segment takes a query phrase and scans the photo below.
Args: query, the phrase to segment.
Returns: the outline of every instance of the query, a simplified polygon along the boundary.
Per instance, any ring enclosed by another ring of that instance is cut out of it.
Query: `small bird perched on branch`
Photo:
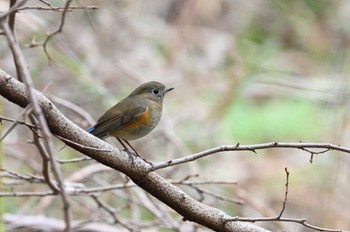
[[[175,88],[167,88],[161,83],[153,81],[145,83],[138,87],[129,95],[107,111],[100,117],[95,125],[87,129],[88,132],[101,139],[111,136],[116,137],[123,147],[128,151],[127,147],[124,145],[123,141],[127,143],[137,156],[139,155],[135,149],[129,144],[128,140],[133,140],[138,139],[146,135],[152,131],[158,123],[162,115],[163,103],[166,93],[174,89]]]

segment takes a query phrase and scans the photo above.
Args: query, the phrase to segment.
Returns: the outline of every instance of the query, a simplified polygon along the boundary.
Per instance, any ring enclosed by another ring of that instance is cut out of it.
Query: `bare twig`
[[[286,176],[285,191],[285,195],[284,200],[282,206],[282,208],[278,216],[277,215],[277,219],[280,219],[281,218],[284,211],[285,211],[288,195],[289,178],[289,173],[287,167],[285,169]]]
[[[4,217],[3,217],[2,221],[8,225],[8,228],[12,228],[11,232],[12,231],[64,231],[65,222],[61,220],[55,218],[51,218],[43,215],[22,215],[5,213]],[[90,221],[73,220],[72,223],[72,227],[74,227],[75,231],[87,231],[102,232],[111,231],[109,232],[116,231],[126,231],[123,227],[115,224],[111,225],[107,223],[99,221],[88,220]],[[138,229],[133,231],[139,231]]]
[[[233,217],[235,218],[226,218],[225,221],[233,221],[250,222],[254,223],[255,222],[277,221],[284,222],[291,222],[300,224],[308,228],[310,228],[318,231],[327,232],[342,232],[342,230],[337,229],[333,229],[320,227],[307,223],[307,219],[286,218],[281,218],[277,219],[277,217],[273,217],[249,218]]]
[[[37,133],[33,132],[33,142],[37,148],[42,158],[42,173],[44,177],[46,182],[49,186],[54,192],[59,192],[59,189],[52,179],[50,175],[50,156],[45,149],[43,145],[39,140],[39,135],[38,137]],[[32,122],[33,123],[37,123],[33,115],[29,115],[30,119]]]
[[[277,142],[272,142],[268,143],[249,145],[242,145],[238,144],[234,145],[224,145],[216,147],[180,158],[154,164],[153,163],[152,171],[169,167],[193,161],[206,156],[221,152],[228,151],[254,151],[263,149],[274,148],[287,148],[298,149],[314,154],[320,154],[326,152],[330,150],[340,151],[346,153],[350,153],[350,148],[328,143],[305,143],[301,142],[299,143]],[[306,148],[320,149],[324,149],[321,151],[311,151]]]
[[[235,195],[244,201],[245,208],[246,207],[250,207],[254,209],[258,212],[261,213],[262,216],[267,217],[272,217],[276,215],[275,211],[266,205],[264,200],[259,200],[255,195],[254,197],[254,192],[248,191],[243,188],[239,186],[235,186],[234,188],[231,188]],[[285,227],[282,222],[276,222],[276,224],[280,229],[278,230],[283,231],[288,231]]]
[[[126,207],[122,207],[118,210],[110,206],[96,195],[95,194],[91,194],[93,195],[90,195],[95,202],[96,202],[98,206],[107,212],[113,219],[114,223],[118,223],[122,226],[130,231],[134,231],[136,229],[130,227],[117,218],[116,213],[117,212],[122,210]]]
[[[50,40],[56,35],[62,32],[66,17],[66,14],[70,4],[73,1],[71,0],[67,0],[65,4],[64,9],[62,12],[60,25],[59,25],[58,29],[53,32],[49,34],[43,43],[43,48],[46,55],[49,61],[49,62],[53,62],[53,61],[47,49],[47,45]]]
[[[12,13],[16,12],[17,8],[23,5],[27,0],[18,1],[18,2],[15,0],[11,0],[9,5],[10,7],[8,11],[0,15],[0,21],[1,21],[5,20],[7,17],[11,17],[9,16],[13,14]],[[13,27],[10,26],[10,29],[13,30]],[[10,21],[14,20],[14,18],[11,20]],[[14,16],[10,16],[12,17],[14,17]]]
[[[67,11],[80,10],[78,9],[87,10],[95,10],[99,8],[98,6],[71,6],[67,8],[63,7],[52,7],[54,6],[49,7],[31,6],[24,6],[26,7],[21,7],[17,8],[17,11],[30,10],[36,10],[49,11],[62,12],[66,10]]]
[[[181,180],[175,181],[177,180],[169,180],[171,183],[179,185],[236,185],[237,183],[237,181],[223,181],[219,180],[219,181],[214,180],[198,181]]]
[[[131,183],[118,184],[98,187],[82,188],[72,189],[68,191],[67,190],[67,194],[72,195],[79,195],[86,194],[88,195],[96,193],[100,193],[108,191],[122,189],[138,187],[135,183]],[[48,193],[48,192],[39,193],[38,195],[31,195],[32,193],[33,192],[9,193],[0,192],[0,197],[15,197],[38,196],[42,196]],[[169,181],[173,184],[178,185],[191,185],[214,184],[222,182],[220,181],[213,181],[209,183],[206,181],[202,181],[204,182],[198,181],[190,182],[186,183],[179,180],[175,180],[173,181]],[[10,174],[17,177],[17,178],[30,182],[40,182],[40,180],[44,181],[44,177],[40,177],[32,176],[34,177],[20,175],[16,173],[11,172]],[[55,195],[58,193],[53,192],[49,192],[50,194],[48,195]],[[228,184],[226,183],[221,183],[224,184]]]
[[[24,125],[30,128],[36,129],[40,129],[35,125],[27,123],[24,121],[19,120],[20,117],[17,117],[17,119],[14,119],[3,116],[0,116],[0,121],[4,120],[3,121],[13,122],[17,124]],[[23,115],[21,112],[19,115]]]
[[[79,157],[81,158],[76,158],[65,160],[58,160],[57,158],[57,162],[61,163],[59,164],[73,163],[85,161],[88,161],[93,160],[89,157]]]
[[[231,199],[212,192],[196,186],[190,186],[193,188],[202,196],[207,195],[219,200],[228,202],[240,205],[244,204],[244,201],[240,200]]]
[[[136,197],[132,198],[129,197],[130,201],[134,203],[135,204],[141,205],[155,216],[158,220],[163,222],[163,224],[164,224],[171,229],[175,229],[180,227],[178,223],[170,214],[162,205],[158,204],[158,202],[152,198],[146,193],[140,189],[138,188],[137,188],[133,190],[133,195],[135,194]]]
[[[8,19],[8,23],[11,30],[14,31],[15,22],[16,12],[14,11],[10,13],[9,14]],[[10,10],[12,7],[15,8],[17,7],[15,6],[17,1],[18,0],[10,0],[9,5]]]
[[[302,148],[301,150],[303,150],[309,153],[310,153],[310,160],[309,158],[310,163],[313,163],[314,155],[316,155],[328,152],[330,149],[325,149],[321,151],[313,151],[306,148]]]
[[[2,15],[0,17],[0,25],[2,28],[1,34],[7,34],[4,27],[3,28],[2,25],[6,25],[7,26],[7,30],[12,32],[12,37],[11,35],[13,41],[16,41],[14,29],[15,23],[16,12],[15,12],[17,8],[18,7],[22,5],[26,2],[26,0],[18,1],[18,2],[15,0],[10,0],[10,7],[8,11]],[[13,55],[13,60],[15,65],[17,76],[18,79],[21,80],[20,70],[21,68],[18,59],[17,60],[14,54]],[[8,19],[8,22],[5,20]]]
[[[40,2],[47,6],[52,7],[52,5],[47,1],[43,0],[39,0],[39,2]]]
[[[24,115],[32,109],[29,105],[27,107],[22,110],[19,114],[16,119],[11,119],[6,117],[0,116],[0,120],[3,120],[13,122],[13,123],[2,135],[0,139],[0,142],[4,140],[3,139],[7,138],[6,137],[16,126],[16,125],[20,124],[28,126],[31,130],[37,130],[38,128],[37,126],[25,123],[24,121],[20,121],[20,118],[24,118]]]
[[[0,22],[3,29],[5,33],[14,58],[18,66],[18,75],[24,83],[27,91],[30,102],[33,107],[33,111],[37,119],[43,135],[44,139],[45,146],[50,159],[52,170],[59,187],[60,193],[64,207],[64,215],[66,223],[66,231],[71,231],[71,216],[70,207],[67,195],[66,195],[60,170],[55,159],[54,150],[51,133],[49,129],[41,108],[38,103],[37,98],[34,92],[32,81],[29,70],[21,50],[15,38],[13,33],[9,27],[3,19]]]
[[[292,222],[300,224],[308,228],[310,228],[318,231],[337,232],[341,232],[341,230],[340,230],[325,228],[320,227],[309,224],[306,219],[282,218],[282,214],[283,214],[285,210],[288,197],[289,176],[289,172],[287,168],[285,168],[286,178],[285,189],[285,193],[281,211],[280,211],[279,215],[278,215],[274,217],[270,217],[250,218],[236,217],[225,219],[225,221],[241,221],[248,222],[269,221],[288,222]]]
[[[0,197],[39,197],[52,195],[56,195],[56,193],[52,191],[39,192],[37,191],[35,192],[0,192]]]
[[[102,149],[100,148],[88,147],[81,144],[77,143],[73,141],[62,137],[63,136],[56,135],[55,136],[68,144],[75,144],[73,145],[78,146],[85,149],[93,150],[97,150],[107,152],[111,152],[111,150]]]
[[[42,183],[44,182],[44,178],[40,176],[28,175],[24,175],[10,171],[5,169],[1,169],[1,171],[8,174],[8,176],[5,176],[1,174],[1,176],[7,177],[9,178],[13,178],[19,180],[23,180],[30,183]]]
[[[79,106],[67,100],[56,96],[50,95],[49,94],[49,99],[58,104],[61,105],[74,112],[86,120],[89,124],[93,124],[97,122],[93,119],[93,118],[87,111],[83,109]]]

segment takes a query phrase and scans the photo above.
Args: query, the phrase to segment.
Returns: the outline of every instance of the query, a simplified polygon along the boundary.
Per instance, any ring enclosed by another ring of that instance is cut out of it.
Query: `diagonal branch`
[[[79,127],[66,118],[44,95],[34,89],[34,93],[45,117],[51,132],[74,142],[68,145],[107,166],[124,173],[132,179],[136,184],[183,216],[185,220],[192,221],[207,227],[216,231],[268,231],[251,223],[241,222],[228,222],[224,219],[230,218],[230,216],[218,209],[206,205],[195,200],[180,189],[161,177],[156,173],[152,171],[152,166],[147,162],[137,157],[130,157],[128,153],[124,152],[113,146],[95,137]],[[22,107],[26,107],[29,103],[29,99],[28,92],[23,84],[0,69],[0,94],[12,102]],[[98,150],[90,149],[90,147],[99,148]],[[80,144],[84,146],[77,146],[75,143]]]

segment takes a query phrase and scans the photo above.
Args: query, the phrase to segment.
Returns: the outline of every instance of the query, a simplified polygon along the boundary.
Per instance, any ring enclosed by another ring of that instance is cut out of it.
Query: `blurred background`
[[[161,124],[149,135],[131,143],[148,161],[155,162],[177,158],[224,144],[250,144],[270,142],[320,142],[350,146],[349,109],[349,88],[350,2],[346,0],[301,0],[287,1],[265,0],[212,0],[72,1],[74,6],[97,6],[99,9],[76,9],[68,12],[62,33],[55,36],[48,44],[51,63],[40,45],[49,33],[57,30],[61,19],[61,12],[40,9],[48,6],[42,1],[29,0],[16,17],[16,32],[37,89],[45,92],[66,116],[83,128],[90,126],[98,117],[142,83],[155,80],[176,89],[167,95]],[[192,181],[213,181],[213,184],[194,187],[190,185],[179,186],[193,197],[218,208],[233,216],[252,217],[276,216],[280,212],[285,190],[285,166],[290,172],[288,200],[284,216],[294,218],[306,218],[308,222],[321,227],[350,230],[350,187],[349,154],[332,151],[316,156],[310,165],[310,154],[297,149],[267,149],[254,152],[226,152],[209,156],[197,161],[158,171],[163,177],[177,180],[187,178]],[[184,222],[170,209],[137,189],[105,191],[98,196],[111,206],[118,209],[116,215],[126,224],[151,231],[208,231],[189,222]],[[48,189],[46,185],[30,183],[11,177],[10,173],[41,175],[41,159],[33,144],[28,143],[32,134],[26,127],[18,126],[2,142],[4,183],[2,191],[43,191]],[[126,177],[92,161],[62,164],[61,168],[66,180],[88,187],[105,186],[126,182]],[[60,197],[25,197],[21,198],[4,198],[5,212],[14,215],[40,215],[60,219],[62,215]],[[98,207],[89,195],[73,197],[73,220],[91,220],[111,222],[111,217]],[[15,68],[5,38],[0,36],[0,68],[15,76]],[[267,222],[257,224],[276,231],[314,231],[294,223],[277,223]],[[2,99],[3,116],[16,118],[22,109]],[[60,161],[84,156],[68,148],[56,152]],[[170,215],[174,223],[169,223],[145,205],[145,199],[151,202],[157,209]],[[47,1],[54,7],[64,7],[64,1]],[[8,10],[8,1],[0,0],[0,11]],[[237,184],[220,185],[214,181],[237,181]],[[2,132],[6,131],[11,124],[3,121]],[[57,151],[64,145],[56,139]],[[113,138],[106,141],[119,145]],[[236,204],[232,200],[245,203]]]

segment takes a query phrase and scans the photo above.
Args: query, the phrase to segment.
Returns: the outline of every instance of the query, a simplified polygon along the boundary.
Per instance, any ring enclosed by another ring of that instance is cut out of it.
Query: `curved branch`
[[[183,216],[185,220],[192,221],[207,227],[216,231],[268,231],[250,223],[240,222],[227,222],[227,218],[231,217],[218,209],[206,205],[195,200],[180,189],[161,177],[156,173],[152,171],[152,165],[137,157],[132,157],[113,146],[93,136],[76,125],[66,118],[44,95],[37,91],[34,91],[38,102],[47,121],[49,128],[53,133],[73,142],[66,144],[103,164],[121,172],[130,177],[136,184]],[[12,102],[22,107],[26,107],[29,102],[28,94],[24,85],[0,69],[0,94]],[[83,145],[78,147],[77,143]],[[88,149],[92,147],[98,149]]]

